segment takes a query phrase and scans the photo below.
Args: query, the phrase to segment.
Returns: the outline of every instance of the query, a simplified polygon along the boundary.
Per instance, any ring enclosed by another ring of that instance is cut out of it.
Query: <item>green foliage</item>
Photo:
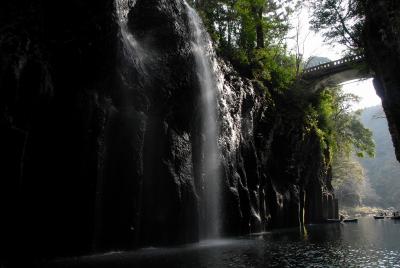
[[[259,80],[264,81],[271,86],[279,90],[284,90],[290,87],[296,76],[296,70],[294,67],[296,63],[295,57],[286,55],[284,51],[279,47],[273,47],[266,49],[256,49],[254,55],[252,66],[252,74],[254,78]]]
[[[375,146],[372,137],[372,132],[363,126],[359,119],[359,113],[350,111],[351,103],[358,100],[359,98],[352,94],[347,94],[343,93],[340,87],[334,87],[323,90],[319,93],[315,100],[315,106],[318,116],[318,128],[324,133],[323,136],[326,142],[331,149],[333,154],[338,153],[348,156],[348,158],[353,151],[357,156],[362,157],[366,155],[370,157],[374,157]]]
[[[192,2],[199,12],[216,46],[218,54],[231,62],[236,69],[243,75],[251,79],[256,79],[264,83],[267,87],[283,91],[290,87],[296,76],[296,64],[295,57],[290,55],[286,48],[285,41],[289,28],[289,16],[293,11],[295,5],[293,1],[283,0],[198,0]]]
[[[352,94],[347,94],[343,92],[340,86],[325,89],[311,96],[309,105],[302,109],[305,114],[304,118],[305,134],[314,131],[319,137],[321,149],[325,151],[324,157],[330,157],[325,159],[326,163],[332,166],[333,179],[332,183],[337,196],[342,204],[349,206],[356,206],[362,203],[364,191],[368,185],[364,178],[364,172],[362,167],[357,160],[360,157],[368,156],[373,157],[375,153],[375,145],[372,136],[372,132],[364,127],[360,120],[360,112],[354,112],[350,109],[353,102],[358,101],[358,97]]]
[[[329,159],[332,166],[333,176],[332,183],[337,196],[343,205],[354,206],[361,205],[363,189],[367,186],[364,180],[364,172],[362,167],[357,160],[357,157],[362,157],[366,156],[373,157],[375,153],[375,146],[371,131],[365,127],[360,121],[360,113],[351,111],[350,107],[352,103],[358,101],[358,97],[352,94],[347,94],[342,92],[341,87],[333,87],[320,91],[314,98],[312,107],[309,108],[313,124],[316,125],[321,141],[322,148],[329,150],[331,159]]]
[[[346,46],[351,50],[359,50],[363,48],[362,39],[362,31],[365,19],[362,1],[358,0],[310,0],[313,8],[313,16],[310,22],[312,29],[322,32],[326,41],[333,43],[339,43]]]
[[[367,130],[361,122],[360,122],[358,117],[356,117],[352,116],[349,127],[351,131],[352,135],[350,137],[353,144],[357,151],[356,153],[358,157],[363,157],[366,155],[372,158],[375,154],[375,145],[372,138],[372,131],[368,129]]]

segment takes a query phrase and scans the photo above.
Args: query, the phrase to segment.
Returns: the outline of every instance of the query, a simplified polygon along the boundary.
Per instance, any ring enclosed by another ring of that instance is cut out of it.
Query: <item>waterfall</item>
[[[189,30],[191,34],[190,42],[192,55],[185,49],[185,59],[193,57],[199,87],[199,117],[201,121],[199,135],[195,135],[195,139],[199,138],[199,147],[195,147],[202,153],[195,155],[200,157],[195,176],[199,185],[198,190],[200,198],[200,238],[214,238],[219,236],[220,230],[220,207],[219,200],[220,196],[219,155],[217,142],[218,130],[216,115],[217,111],[217,100],[216,96],[217,88],[213,70],[211,41],[206,32],[199,17],[193,9],[185,3],[187,8],[179,10],[187,13]],[[149,70],[155,70],[154,65],[169,59],[168,50],[166,55],[160,55],[161,59],[157,56],[160,51],[152,47],[150,42],[142,36],[140,30],[131,32],[131,29],[135,29],[135,25],[129,25],[133,28],[128,27],[128,16],[129,10],[136,11],[133,7],[136,1],[128,0],[115,0],[116,20],[119,26],[119,47],[117,71],[119,77],[118,82],[122,99],[115,108],[118,112],[118,116],[130,115],[132,106],[131,93],[136,93],[143,89],[152,88],[156,75]],[[138,183],[138,194],[135,198],[135,205],[138,209],[138,214],[134,217],[131,228],[135,241],[141,242],[143,233],[147,232],[143,226],[149,218],[153,223],[159,224],[162,220],[156,219],[158,210],[152,216],[146,206],[147,199],[143,197],[142,192],[147,190],[147,177],[143,177],[143,182]],[[103,232],[108,234],[110,227],[105,220],[108,214],[103,210],[105,202],[109,202],[106,198],[105,182],[107,178],[98,181],[96,200],[96,225],[94,246],[103,242]],[[147,154],[153,154],[153,148],[146,145],[145,149]],[[196,212],[187,214],[191,217],[189,229],[193,226],[193,216]],[[196,209],[194,189],[192,189],[193,201],[192,207]],[[138,2],[137,8],[145,6],[144,2]],[[175,5],[181,8],[182,1],[177,1]],[[197,231],[193,236],[194,241],[197,237]],[[155,153],[159,153],[158,148],[154,148]],[[142,239],[148,239],[145,233]],[[185,20],[180,21],[184,27]],[[165,223],[170,219],[163,219]],[[150,116],[145,120],[151,120]],[[189,175],[188,179],[194,179]],[[171,192],[171,198],[175,197]],[[187,77],[190,77],[190,70]],[[126,124],[130,124],[129,120]]]
[[[200,18],[194,9],[189,6],[185,1],[188,13],[190,30],[192,35],[191,45],[195,60],[197,75],[200,87],[201,111],[202,125],[201,123],[202,143],[201,180],[203,193],[201,203],[202,216],[200,222],[200,235],[204,238],[209,238],[218,237],[220,232],[220,201],[220,181],[218,159],[217,132],[216,107],[217,106],[216,95],[216,83],[209,56],[207,52],[212,51],[210,39],[203,26]]]

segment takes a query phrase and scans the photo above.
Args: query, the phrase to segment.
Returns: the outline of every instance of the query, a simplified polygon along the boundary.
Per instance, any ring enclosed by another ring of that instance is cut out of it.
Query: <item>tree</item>
[[[218,54],[232,63],[235,68],[243,75],[251,79],[256,79],[264,83],[270,87],[282,90],[288,88],[291,83],[295,78],[295,72],[296,64],[291,55],[287,52],[285,41],[290,26],[288,17],[293,12],[294,6],[293,1],[285,0],[197,0],[192,2],[202,16],[206,26],[216,45]]]
[[[327,88],[317,94],[315,103],[317,119],[317,123],[320,133],[322,139],[330,150],[331,154],[331,162],[333,174],[332,183],[338,198],[342,204],[349,206],[361,205],[362,201],[363,189],[367,186],[364,177],[364,170],[356,158],[366,156],[373,157],[375,153],[375,146],[371,131],[365,127],[360,121],[360,111],[355,112],[351,111],[351,106],[353,102],[359,101],[359,97],[352,94],[347,94],[343,92],[340,86]]]
[[[363,7],[360,0],[311,0],[313,13],[313,16],[310,23],[313,30],[322,32],[325,40],[331,43],[339,43],[344,45],[352,51],[359,51],[363,46],[361,35],[365,19]]]
[[[302,3],[297,5],[296,11],[294,16],[297,17],[297,22],[295,28],[295,34],[292,38],[293,38],[295,42],[296,74],[296,79],[300,78],[302,74],[302,70],[307,67],[311,60],[312,60],[316,57],[309,57],[311,58],[305,60],[303,57],[305,52],[305,45],[311,31],[308,28],[305,32],[304,29],[304,24],[303,13],[304,9],[302,8],[306,7],[306,3]]]
[[[375,151],[375,145],[372,138],[372,132],[364,127],[360,121],[360,112],[351,112],[351,103],[359,101],[359,97],[353,94],[344,93],[339,85],[321,91],[317,96],[316,106],[318,117],[318,125],[322,132],[325,139],[331,148],[334,155],[336,153],[349,156],[354,153],[359,157],[368,156],[373,158]]]

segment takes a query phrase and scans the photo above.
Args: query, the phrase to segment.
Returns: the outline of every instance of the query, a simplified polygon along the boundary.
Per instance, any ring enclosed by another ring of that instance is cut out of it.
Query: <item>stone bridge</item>
[[[303,71],[302,79],[307,82],[312,83],[314,88],[318,88],[331,85],[337,85],[350,80],[371,78],[373,74],[366,66],[366,62],[365,55],[361,54],[345,57],[338,60],[325,63],[308,68]]]

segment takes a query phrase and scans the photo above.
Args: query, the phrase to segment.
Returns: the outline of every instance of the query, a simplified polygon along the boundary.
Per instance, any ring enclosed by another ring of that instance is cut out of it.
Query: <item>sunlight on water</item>
[[[58,263],[57,267],[164,267],[210,267],[214,268],[227,267],[343,267],[400,267],[400,221],[395,221],[390,219],[378,220],[371,218],[361,218],[358,224],[343,224],[337,223],[321,225],[312,225],[306,226],[307,236],[300,228],[285,229],[255,234],[235,239],[205,240],[200,243],[170,248],[158,248],[90,257],[86,257]]]

